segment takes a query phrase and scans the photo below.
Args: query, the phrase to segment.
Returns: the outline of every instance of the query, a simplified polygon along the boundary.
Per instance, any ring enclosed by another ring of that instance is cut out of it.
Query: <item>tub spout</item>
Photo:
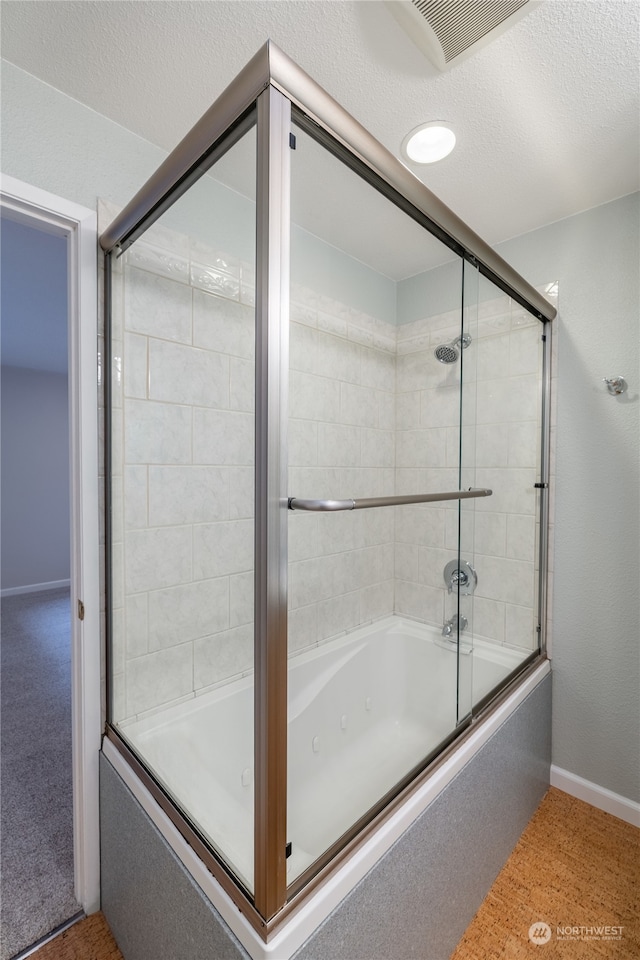
[[[467,618],[463,616],[458,617],[458,614],[454,614],[450,619],[445,622],[442,628],[442,636],[452,640],[456,639],[458,632],[458,626],[460,633],[464,631],[468,624]]]

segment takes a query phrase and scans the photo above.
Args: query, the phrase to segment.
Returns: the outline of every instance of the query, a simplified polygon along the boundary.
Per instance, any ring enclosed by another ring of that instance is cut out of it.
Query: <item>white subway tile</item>
[[[493,379],[479,382],[477,386],[477,401],[476,414],[478,424],[499,423],[512,418],[514,412],[510,406],[510,396],[509,381],[505,379]]]
[[[253,668],[254,624],[246,624],[212,636],[199,639],[194,642],[194,684],[195,690],[232,678]]]
[[[393,578],[361,589],[360,594],[360,618],[362,623],[374,621],[393,614],[394,610],[395,582]]]
[[[377,393],[371,388],[343,382],[340,386],[340,419],[343,423],[361,426],[372,427],[378,427],[378,408]]]
[[[112,544],[111,557],[111,578],[112,594],[111,599],[113,609],[123,607],[125,594],[125,579],[124,545],[122,542]]]
[[[318,636],[319,641],[335,636],[353,628],[359,624],[360,612],[360,596],[358,592],[353,592],[333,597],[328,600],[319,602],[317,606]]]
[[[477,512],[474,518],[474,529],[473,544],[475,553],[502,557],[506,557],[506,537],[507,519],[505,514],[489,512]]]
[[[193,458],[195,463],[239,466],[252,464],[254,460],[254,418],[251,414],[229,411],[195,408],[193,412]]]
[[[131,465],[124,468],[123,484],[124,492],[124,520],[126,529],[146,528],[148,524],[147,515],[147,465]]]
[[[422,468],[446,466],[446,428],[431,428],[411,431],[398,431],[396,435],[396,463],[398,468],[424,467]]]
[[[538,460],[538,452],[540,432],[540,425],[534,420],[509,423],[508,436],[508,467],[536,467]]]
[[[191,459],[191,435],[192,413],[190,407],[140,400],[126,400],[124,414],[125,459],[128,464],[141,463],[162,463],[167,464],[188,463]]]
[[[187,343],[192,341],[192,292],[190,286],[131,267],[127,267],[125,273],[125,330],[132,332]]]
[[[110,652],[110,665],[111,669],[114,674],[122,674],[125,669],[125,642],[124,611],[122,607],[112,609],[112,638]]]
[[[198,581],[148,593],[149,650],[156,650],[174,646],[227,629],[229,625],[229,579],[225,578]]]
[[[529,327],[512,329],[509,339],[509,361],[508,368],[510,376],[519,376],[531,374],[537,375],[540,368],[542,325],[536,324]]]
[[[193,668],[193,653],[191,644],[187,643],[146,655],[128,662],[126,677],[126,705],[127,715],[131,716],[178,699],[192,692]]]
[[[537,492],[534,487],[536,480],[535,471],[526,469],[511,469],[479,468],[476,472],[476,483],[478,487],[492,489],[492,497],[480,498],[474,501],[476,511],[481,512],[487,511],[514,514],[534,514],[536,509]]]
[[[394,579],[418,582],[418,545],[413,543],[395,543],[394,556],[395,561],[394,566]]]
[[[292,609],[330,598],[335,593],[337,584],[335,558],[331,556],[310,559],[291,563],[289,569],[290,573],[289,586]]]
[[[474,340],[472,349],[476,364],[476,377],[477,381],[492,380],[499,376],[513,373],[509,365],[509,334],[507,330],[502,333]],[[467,382],[467,369],[465,365],[464,378]],[[465,361],[469,351],[467,350]]]
[[[254,472],[252,467],[236,467],[228,469],[229,481],[229,516],[230,520],[250,518],[254,516],[255,505],[254,486]]]
[[[421,418],[420,409],[421,403],[419,390],[398,394],[396,400],[396,413],[395,424],[398,430],[407,430],[419,428],[421,424]]]
[[[126,569],[125,582],[127,594],[171,586],[191,580],[192,576],[192,539],[190,527],[169,527],[144,530],[133,530],[128,532],[125,539],[126,553]]]
[[[378,428],[385,430],[393,430],[395,425],[395,395],[388,392],[378,391]]]
[[[395,614],[404,615],[431,623],[441,625],[444,620],[444,590],[430,587],[421,584],[405,581],[396,581],[395,600]]]
[[[521,647],[527,650],[535,649],[537,642],[536,623],[532,607],[506,604],[506,626],[505,641],[510,645]]]
[[[472,619],[471,623],[474,636],[492,640],[499,643],[503,643],[505,639],[505,603],[476,596],[473,598]]]
[[[533,561],[535,557],[535,530],[536,524],[534,515],[521,516],[517,515],[507,515],[507,543],[505,556],[510,558]]]
[[[327,378],[294,371],[290,373],[290,416],[300,419],[308,419],[320,421],[335,422],[340,421],[340,383]]]
[[[380,430],[369,428],[361,428],[361,460],[363,466],[394,468],[395,464],[395,453],[394,432],[390,430]]]
[[[193,547],[194,579],[214,578],[236,573],[247,572],[253,569],[254,557],[254,524],[250,519],[197,525],[193,529]]]
[[[533,606],[534,581],[534,567],[533,563],[501,558],[483,556],[476,554],[474,565],[478,576],[478,584],[476,590],[476,596],[520,605]]]
[[[254,362],[235,358],[230,359],[230,396],[229,405],[232,410],[248,412],[253,412],[255,408],[255,367]]]
[[[289,345],[290,353],[289,361],[291,369],[312,374],[317,373],[317,330],[301,323],[291,322],[290,327],[290,341]]]
[[[321,423],[317,424],[318,434],[318,466],[359,466],[361,462],[360,439],[360,432],[358,428],[339,424]]]
[[[367,386],[390,393],[394,393],[396,378],[396,357],[392,354],[375,350],[363,349],[361,353],[361,385]]]
[[[459,385],[454,383],[445,385],[435,389],[422,390],[421,395],[421,423],[422,427],[437,428],[459,425],[460,419],[460,398]]]
[[[318,522],[320,518],[312,514],[294,512],[289,513],[288,530],[288,554],[290,562],[318,556],[320,552],[318,544]]]
[[[317,643],[317,603],[306,606],[288,610],[288,649],[290,654],[307,648]]]
[[[209,522],[229,519],[229,478],[227,469],[213,466],[188,466],[149,466],[149,525],[156,526]]]
[[[136,334],[126,333],[124,343],[123,371],[124,381],[124,393],[128,397],[145,399],[147,395],[148,378],[147,355],[148,338]]]
[[[355,384],[360,383],[361,373],[361,360],[362,348],[346,340],[318,331],[317,338],[317,373],[322,376]]]
[[[178,404],[187,404],[225,408],[229,406],[229,358],[215,352],[154,339],[149,340],[149,395],[151,399]]]
[[[126,655],[128,659],[140,656],[148,652],[148,595],[146,592],[125,597],[124,613],[125,627],[125,645]]]
[[[492,423],[490,424],[478,424],[475,429],[476,439],[476,467],[506,467],[508,462],[508,447],[509,425],[505,423]]]
[[[229,576],[229,626],[234,627],[254,622],[254,572],[250,572]]]
[[[438,548],[421,546],[418,553],[419,573],[419,582],[434,588],[440,588],[447,591],[447,587],[444,580],[444,570],[447,564],[452,560],[457,558],[457,551],[452,551]]]
[[[289,463],[293,466],[315,466],[318,462],[318,424],[309,420],[290,419],[288,424],[289,430]]]
[[[248,359],[253,359],[255,351],[255,312],[253,308],[222,297],[215,296],[198,290],[193,290],[193,345],[216,351],[221,354]]]

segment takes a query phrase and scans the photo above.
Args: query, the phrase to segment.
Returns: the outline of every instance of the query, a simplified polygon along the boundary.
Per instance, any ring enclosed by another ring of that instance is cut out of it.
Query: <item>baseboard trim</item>
[[[7,588],[0,590],[0,597],[5,597],[39,592],[56,589],[70,588],[70,579],[62,580]]]
[[[584,779],[557,766],[552,764],[550,774],[550,781],[551,785],[579,799],[632,825],[640,827],[640,803],[628,799],[605,788]]]

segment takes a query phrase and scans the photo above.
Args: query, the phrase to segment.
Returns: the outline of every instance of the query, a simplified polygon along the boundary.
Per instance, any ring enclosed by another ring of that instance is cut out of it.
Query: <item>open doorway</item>
[[[98,519],[96,273],[96,214],[8,177],[1,178],[2,256],[2,624],[2,960],[17,955],[78,914],[99,909],[97,769],[100,742],[99,559]]]
[[[67,239],[2,216],[0,257],[2,325],[0,343],[2,502],[0,584],[1,608],[2,725],[1,790],[2,873],[0,891],[2,930],[0,957],[6,960],[82,911],[74,895],[71,705],[70,507],[69,453]]]

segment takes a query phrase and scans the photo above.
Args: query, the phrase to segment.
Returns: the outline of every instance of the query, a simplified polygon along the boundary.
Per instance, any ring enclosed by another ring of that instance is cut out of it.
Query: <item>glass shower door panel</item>
[[[453,340],[460,331],[461,268],[438,241],[298,127],[292,159],[292,222],[289,432],[289,496],[314,500],[362,500],[458,489],[457,447],[448,448],[448,429],[459,424],[459,391],[432,353],[441,336]],[[295,880],[433,752],[456,729],[456,646],[447,648],[442,637],[445,589],[442,568],[453,552],[444,550],[446,504],[436,503],[324,512],[289,510],[289,671],[288,882]],[[431,276],[430,265],[449,260],[443,275]]]
[[[475,547],[476,508],[478,500],[460,500],[454,507],[456,516],[451,516],[448,531],[451,546],[456,546],[457,554],[456,565],[447,585],[447,597],[445,601],[445,615],[452,618],[452,635],[457,641],[458,670],[457,715],[458,724],[462,723],[470,716],[474,700],[473,691],[475,671],[474,642],[474,619],[477,578]],[[459,488],[465,491],[476,487],[477,372],[478,366],[478,303],[480,274],[477,268],[465,260],[463,265],[460,355],[456,370],[460,389],[459,460]]]
[[[475,485],[492,488],[493,497],[475,502],[473,537],[478,584],[473,598],[474,675],[473,700],[476,704],[513,671],[538,647],[538,492],[535,487],[540,469],[542,362],[542,327],[539,321],[485,278],[480,276],[478,294],[475,454]]]
[[[252,129],[127,250],[114,269],[112,453],[112,722],[156,778],[249,890],[253,872],[253,780],[254,383],[255,135]]]

